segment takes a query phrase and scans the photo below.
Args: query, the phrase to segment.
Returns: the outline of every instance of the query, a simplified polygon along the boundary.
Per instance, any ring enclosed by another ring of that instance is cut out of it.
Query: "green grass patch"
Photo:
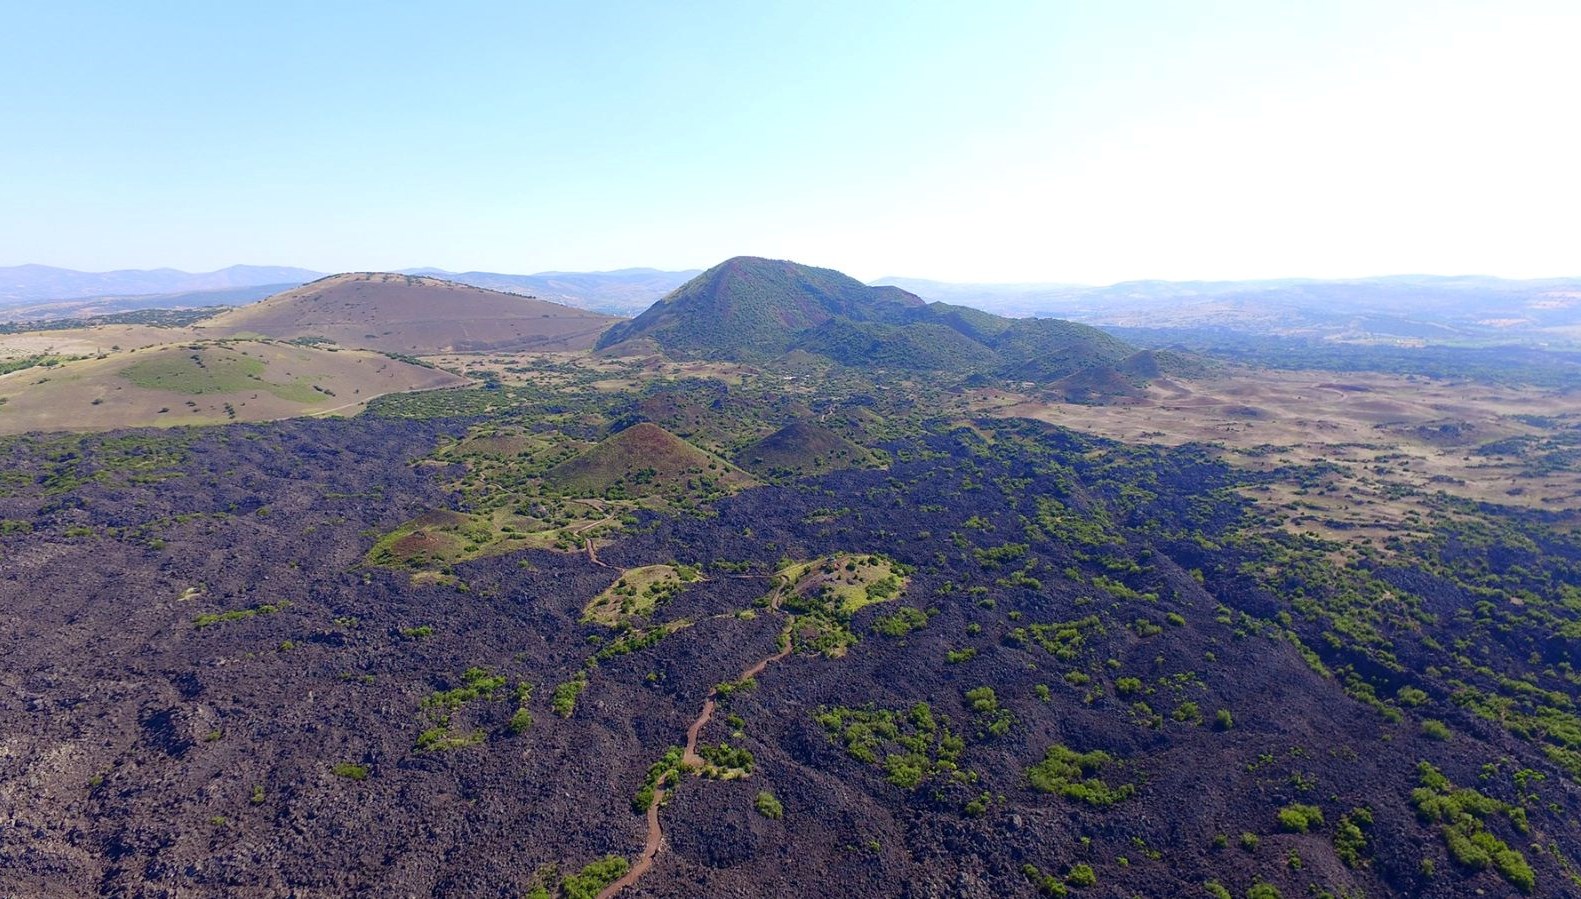
[[[876,555],[837,554],[810,561],[786,564],[776,572],[776,584],[772,598],[793,615],[792,637],[799,651],[820,652],[832,657],[843,655],[847,648],[859,641],[849,624],[854,614],[867,606],[895,599],[906,587],[908,570],[900,564]]]
[[[200,395],[263,391],[288,401],[309,404],[323,402],[329,398],[327,394],[313,389],[311,384],[299,378],[287,383],[264,380],[270,366],[262,359],[229,348],[199,345],[162,353],[138,361],[121,370],[120,376],[139,387],[196,396]]]
[[[696,569],[689,566],[661,564],[626,569],[612,586],[590,601],[583,610],[582,621],[614,627],[635,618],[650,616],[655,608],[672,598],[689,583],[699,580],[700,576]]]

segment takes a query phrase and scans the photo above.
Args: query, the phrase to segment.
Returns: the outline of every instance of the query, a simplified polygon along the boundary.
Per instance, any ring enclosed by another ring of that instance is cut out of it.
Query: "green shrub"
[[[671,746],[659,760],[650,765],[644,783],[632,799],[631,806],[633,811],[639,814],[645,813],[654,800],[658,789],[675,777],[679,775],[684,749],[677,746]]]
[[[512,734],[521,734],[530,728],[533,722],[532,716],[529,710],[524,707],[520,707],[513,714],[509,722],[508,728]]]
[[[1094,775],[1114,760],[1109,754],[1097,750],[1081,753],[1059,744],[1048,747],[1044,759],[1027,770],[1028,779],[1035,789],[1101,807],[1115,804],[1134,795],[1135,787],[1129,783],[1113,787]]]
[[[1321,809],[1316,806],[1301,804],[1291,804],[1279,810],[1277,814],[1279,826],[1285,831],[1295,833],[1305,833],[1324,824],[1324,819]]]
[[[1426,692],[1418,688],[1407,685],[1399,688],[1396,692],[1396,698],[1403,705],[1411,707],[1417,707],[1427,703],[1430,698]]]
[[[1363,808],[1356,808],[1346,815],[1342,816],[1336,828],[1333,839],[1337,856],[1349,867],[1358,867],[1362,862],[1362,854],[1366,847],[1367,839],[1363,829],[1371,826],[1373,820],[1370,810]]]
[[[341,762],[332,767],[332,773],[337,776],[357,781],[366,780],[369,775],[369,769],[365,766],[358,764],[346,762]]]
[[[780,801],[771,793],[767,791],[760,791],[754,799],[754,807],[757,812],[767,818],[774,820],[780,820],[783,816],[783,807]]]
[[[561,896],[565,899],[595,899],[602,890],[625,874],[629,868],[629,862],[623,857],[611,855],[589,864],[576,874],[568,876],[560,884]]]
[[[900,607],[893,614],[875,619],[872,629],[882,635],[895,638],[904,637],[912,631],[926,627],[928,619],[926,614],[920,610],[912,607]]]
[[[1053,875],[1044,873],[1035,865],[1028,863],[1023,866],[1022,872],[1035,887],[1041,895],[1052,897],[1063,897],[1069,894],[1065,884]]]
[[[551,702],[551,708],[558,716],[569,719],[574,712],[578,698],[588,685],[587,675],[583,672],[571,680],[558,685],[553,692]]]
[[[1442,824],[1441,833],[1451,856],[1459,865],[1479,870],[1492,867],[1521,892],[1530,892],[1535,886],[1535,874],[1522,855],[1486,828],[1485,819],[1502,813],[1523,833],[1528,829],[1525,809],[1508,804],[1469,788],[1457,788],[1437,769],[1425,760],[1418,765],[1421,786],[1411,792],[1413,802],[1421,819]]]
[[[1424,719],[1421,724],[1421,730],[1424,736],[1437,741],[1449,741],[1452,736],[1451,730],[1444,722],[1434,719]]]
[[[1072,886],[1079,887],[1094,886],[1097,882],[1097,878],[1093,868],[1089,864],[1080,863],[1073,866],[1067,875],[1066,882]]]
[[[755,759],[752,753],[745,748],[733,747],[724,741],[716,745],[699,747],[698,752],[711,766],[722,771],[739,771],[750,774],[755,764]]]

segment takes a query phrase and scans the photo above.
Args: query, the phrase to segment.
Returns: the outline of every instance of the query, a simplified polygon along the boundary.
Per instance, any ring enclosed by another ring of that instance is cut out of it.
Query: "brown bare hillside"
[[[432,278],[383,273],[355,273],[324,278],[206,321],[201,330],[211,337],[256,336],[280,339],[319,337],[347,346],[414,355],[456,351],[467,352],[540,350],[551,351],[588,349],[617,318],[522,296],[481,289]]]

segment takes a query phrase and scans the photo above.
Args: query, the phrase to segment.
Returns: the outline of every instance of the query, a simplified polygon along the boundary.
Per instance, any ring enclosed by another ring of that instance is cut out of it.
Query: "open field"
[[[1423,512],[1412,494],[1441,492],[1465,499],[1561,512],[1575,508],[1581,498],[1581,473],[1572,462],[1581,441],[1581,412],[1575,396],[1563,392],[1362,373],[1264,371],[1190,380],[1159,380],[1134,402],[1110,405],[1077,405],[1046,401],[1033,395],[990,389],[968,393],[967,409],[997,417],[1025,417],[1128,442],[1176,446],[1197,441],[1219,447],[1225,462],[1265,471],[1285,465],[1328,465],[1328,473],[1319,484],[1268,484],[1249,493],[1266,507],[1288,513],[1290,526],[1332,537],[1375,536],[1411,528]]]
[[[41,355],[94,356],[198,339],[201,333],[189,327],[176,328],[148,325],[110,324],[79,328],[0,334],[0,360],[15,359]]]
[[[53,430],[97,431],[125,427],[188,425],[270,420],[304,415],[353,414],[371,400],[387,393],[459,386],[464,378],[362,351],[336,351],[261,341],[173,344],[79,360],[61,365],[23,369],[0,377],[0,435]]]

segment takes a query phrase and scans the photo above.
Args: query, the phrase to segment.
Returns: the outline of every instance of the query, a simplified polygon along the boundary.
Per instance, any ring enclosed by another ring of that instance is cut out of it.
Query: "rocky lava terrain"
[[[596,553],[529,549],[463,563],[439,579],[366,565],[373,541],[402,521],[458,502],[442,489],[444,466],[411,464],[473,421],[356,419],[11,441],[0,447],[0,894],[55,896],[592,895],[638,856],[648,832],[642,790],[713,692],[720,706],[699,735],[713,777],[684,766],[665,775],[662,851],[626,895],[1026,896],[1325,895],[1575,895],[1581,796],[1567,762],[1563,715],[1575,698],[1577,542],[1561,535],[1443,543],[1440,569],[1413,562],[1426,548],[1358,562],[1258,537],[1259,514],[1232,489],[1253,480],[1307,475],[1233,472],[1194,448],[1143,451],[1028,422],[931,423],[887,444],[889,469],[849,470],[749,489],[687,514],[636,513]],[[765,603],[784,564],[845,553],[879,553],[907,574],[898,596],[873,590],[857,611]],[[671,562],[697,574],[623,632],[583,620],[583,608],[631,569]],[[1477,554],[1494,574],[1547,572],[1550,625],[1488,609],[1444,572]],[[1390,586],[1365,613],[1341,614],[1350,587],[1293,579],[1316,563]],[[794,651],[745,684],[727,683],[781,646],[789,622]]]

